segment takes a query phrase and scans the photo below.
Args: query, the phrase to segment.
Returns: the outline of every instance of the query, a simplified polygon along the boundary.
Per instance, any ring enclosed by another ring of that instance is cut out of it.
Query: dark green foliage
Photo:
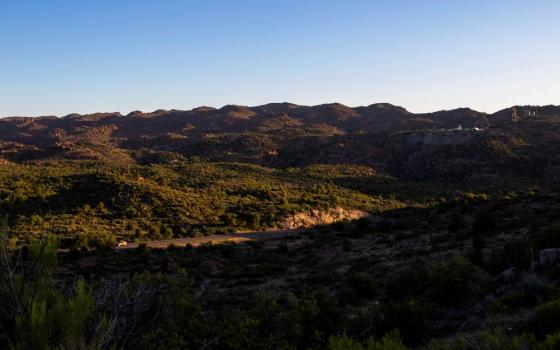
[[[483,251],[486,245],[485,240],[484,234],[482,233],[476,233],[473,235],[472,242],[472,250],[471,254],[470,259],[472,263],[478,266],[482,266],[484,261],[484,258]]]
[[[163,289],[159,289],[150,308],[146,313],[146,321],[150,326],[136,339],[132,340],[133,348],[140,349],[201,348],[211,337],[210,320],[205,320],[200,307],[193,299],[190,279],[184,273],[178,276],[168,277],[159,274],[149,281],[150,284],[165,286]]]
[[[456,257],[448,263],[440,264],[435,265],[430,272],[429,277],[429,288],[427,293],[434,301],[445,304],[454,305],[465,303],[480,295],[484,291],[485,285],[488,279],[485,272],[470,263],[465,259],[460,257]]]
[[[397,330],[403,335],[403,339],[406,344],[413,346],[418,346],[431,337],[432,331],[430,308],[429,306],[418,301],[412,300],[406,301],[398,301],[385,304],[381,309],[384,316],[384,321],[381,327],[384,331]]]
[[[458,232],[464,229],[468,226],[467,225],[463,216],[457,213],[454,213],[451,217],[448,227],[448,231],[454,233]]]
[[[555,334],[550,334],[545,337],[547,338],[542,341],[542,342],[538,344],[537,350],[555,350],[560,349],[560,333],[553,333]]]
[[[488,280],[488,278],[484,271],[474,265],[464,258],[458,256],[445,263],[439,263],[426,267],[419,263],[415,267],[405,271],[389,283],[387,291],[387,295],[395,300],[412,298],[421,296],[427,301],[444,305],[452,305],[463,304],[468,302],[482,293]]]
[[[490,213],[481,213],[476,216],[474,221],[473,224],[473,230],[476,234],[480,234],[492,229],[496,227],[496,223],[495,220]]]
[[[164,239],[179,236],[196,236],[236,230],[262,230],[273,227],[284,217],[311,209],[325,209],[339,206],[359,209],[380,211],[400,205],[399,201],[386,201],[334,184],[326,175],[336,175],[333,171],[349,171],[336,167],[298,169],[294,171],[270,169],[252,165],[232,163],[183,162],[170,165],[136,166],[122,166],[78,161],[3,166],[0,172],[0,214],[9,214],[8,232],[26,242],[34,233],[47,231],[60,237],[66,245],[95,247],[102,249],[113,246],[116,240]],[[357,167],[355,176],[364,173],[371,177],[369,168]]]
[[[496,250],[485,264],[486,269],[493,273],[498,273],[506,269],[513,267],[520,269],[527,268],[529,267],[534,253],[532,253],[532,242],[526,239],[517,239],[505,243],[501,248]]]
[[[305,168],[272,169],[252,165],[175,159],[165,165],[141,165],[121,166],[84,162],[31,163],[26,165],[8,165],[0,171],[0,211],[9,214],[7,246],[21,253],[25,273],[12,281],[25,281],[26,288],[16,295],[2,288],[0,308],[13,302],[13,295],[29,304],[19,313],[4,313],[0,321],[0,344],[12,344],[14,348],[60,349],[89,348],[160,349],[377,349],[531,349],[551,349],[558,345],[557,268],[530,265],[539,248],[560,247],[551,211],[559,205],[557,195],[540,190],[528,196],[528,185],[482,184],[477,188],[458,183],[414,183],[376,174],[371,168],[349,165],[316,165]],[[112,250],[117,240],[133,241],[229,233],[238,230],[262,230],[271,228],[287,216],[313,209],[340,207],[370,210],[374,218],[310,228],[304,233],[284,236],[281,240],[262,238],[245,243],[180,247],[179,241],[168,249],[149,248],[144,242],[135,250]],[[43,232],[55,234],[62,245],[81,248],[57,254],[55,240],[35,242],[34,237]],[[513,276],[498,275],[506,268],[515,267]],[[482,331],[497,325],[504,329]]]
[[[382,337],[380,341],[376,341],[373,339],[369,339],[366,344],[362,344],[345,335],[338,337],[330,337],[327,350],[406,350],[407,348],[403,344],[399,334],[395,332],[392,332]]]
[[[349,277],[346,282],[347,286],[352,290],[357,298],[360,298],[373,300],[380,297],[381,293],[378,287],[372,277],[366,274],[362,273],[356,273]]]
[[[339,316],[336,312],[336,303],[324,293],[314,293],[299,299],[288,293],[279,297],[264,293],[254,294],[251,303],[242,309],[234,309],[222,314],[220,318],[215,318],[202,312],[199,305],[192,299],[192,295],[187,283],[176,279],[163,281],[168,287],[157,300],[153,310],[159,310],[157,318],[153,320],[149,330],[141,338],[134,342],[134,349],[159,349],[178,348],[197,349],[203,347],[213,349],[245,349],[249,350],[266,349],[308,349],[324,343],[328,337],[336,329]]]
[[[15,349],[101,349],[111,343],[112,321],[100,313],[96,314],[93,294],[83,280],[78,280],[73,291],[68,295],[62,293],[55,284],[54,275],[57,265],[57,243],[52,239],[32,242],[27,248],[26,260],[21,260],[21,255],[9,253],[4,235],[0,240],[1,267],[0,292],[0,337],[4,346]]]
[[[539,248],[555,248],[560,247],[560,224],[550,224],[546,226],[541,234],[536,238],[536,243]]]
[[[554,300],[547,303],[540,305],[536,308],[536,312],[534,322],[534,329],[536,334],[543,337],[548,334],[554,333],[560,330],[560,300]]]

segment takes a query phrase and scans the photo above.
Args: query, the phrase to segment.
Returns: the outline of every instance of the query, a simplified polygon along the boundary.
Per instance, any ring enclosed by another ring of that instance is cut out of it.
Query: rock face
[[[298,213],[292,216],[286,218],[280,221],[280,228],[285,229],[307,228],[324,224],[331,224],[339,221],[348,220],[354,220],[362,218],[370,218],[372,214],[358,210],[348,210],[340,207],[323,210],[314,209],[307,212]]]
[[[541,266],[550,266],[554,264],[558,261],[560,260],[560,248],[552,248],[548,249],[544,249],[539,252],[539,261]]]

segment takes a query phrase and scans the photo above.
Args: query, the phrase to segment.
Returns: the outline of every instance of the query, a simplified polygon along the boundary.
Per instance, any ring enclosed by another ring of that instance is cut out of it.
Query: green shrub
[[[535,333],[540,336],[543,337],[548,334],[556,332],[560,330],[560,300],[554,300],[538,306],[535,311],[536,311],[535,315],[534,324]]]
[[[392,332],[382,337],[381,341],[376,341],[373,339],[369,339],[364,345],[345,335],[338,337],[330,337],[327,347],[327,350],[407,350],[407,347],[403,344],[398,332]]]
[[[529,336],[525,334],[517,335],[509,335],[505,329],[496,329],[496,330],[485,332],[480,332],[472,343],[471,347],[472,349],[493,350],[524,350],[534,348],[534,340]]]
[[[451,216],[450,221],[448,227],[448,231],[452,233],[455,233],[466,228],[467,226],[466,222],[463,216],[457,213],[455,213]]]
[[[433,302],[449,305],[457,305],[469,302],[481,294],[485,287],[488,277],[482,270],[478,268],[462,257],[456,257],[446,263],[437,264],[429,271],[429,287],[427,294]]]
[[[473,231],[476,233],[482,233],[493,229],[496,228],[496,222],[492,215],[488,213],[479,213],[475,218],[473,224]]]
[[[536,243],[539,248],[555,248],[560,247],[560,224],[550,224],[545,227],[543,231],[536,239]]]
[[[355,273],[346,280],[346,284],[354,291],[355,295],[359,298],[370,299],[374,299],[380,296],[380,291],[372,277],[364,273]]]
[[[556,350],[560,349],[560,333],[556,333],[547,335],[545,339],[537,345],[537,350]]]
[[[442,340],[433,340],[420,349],[424,350],[535,350],[536,342],[532,336],[525,334],[517,335],[500,328],[488,331],[479,332],[466,336],[462,335],[454,337],[450,339]]]
[[[382,304],[381,311],[384,317],[383,324],[378,326],[386,332],[395,329],[399,331],[403,336],[404,343],[411,346],[417,346],[421,344],[430,337],[432,330],[430,307],[420,301],[412,300],[406,301],[398,301]]]

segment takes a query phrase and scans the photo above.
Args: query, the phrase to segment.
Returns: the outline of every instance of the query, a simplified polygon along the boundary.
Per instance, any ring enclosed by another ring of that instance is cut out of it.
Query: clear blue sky
[[[560,104],[560,1],[556,0],[377,0],[78,0],[0,0],[0,116],[21,115],[63,115],[73,112],[118,111],[125,113],[138,109],[148,111],[163,108],[189,109],[200,105],[221,106],[229,103],[248,105],[287,101],[302,104],[337,102],[352,106],[389,102],[419,112],[467,106],[489,112],[516,104]]]

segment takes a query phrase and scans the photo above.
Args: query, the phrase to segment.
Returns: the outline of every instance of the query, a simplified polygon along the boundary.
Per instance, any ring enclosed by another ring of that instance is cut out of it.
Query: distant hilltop
[[[126,115],[116,112],[108,112],[88,114],[70,114],[59,118],[54,116],[26,117],[8,117],[0,119],[0,140],[33,144],[57,141],[66,138],[82,138],[92,130],[105,140],[109,139],[136,138],[141,136],[154,137],[169,134],[186,135],[221,132],[265,132],[299,128],[316,129],[320,126],[330,127],[344,133],[359,132],[380,132],[427,128],[454,128],[460,125],[465,128],[486,127],[510,121],[514,119],[523,119],[560,114],[560,106],[519,106],[509,107],[492,114],[488,114],[467,108],[461,108],[430,113],[412,113],[401,107],[386,103],[380,103],[353,108],[337,103],[309,106],[298,105],[284,102],[251,107],[235,105],[227,105],[219,109],[211,107],[200,107],[190,110],[158,110],[151,112],[134,111]],[[86,138],[94,136],[90,133]]]

